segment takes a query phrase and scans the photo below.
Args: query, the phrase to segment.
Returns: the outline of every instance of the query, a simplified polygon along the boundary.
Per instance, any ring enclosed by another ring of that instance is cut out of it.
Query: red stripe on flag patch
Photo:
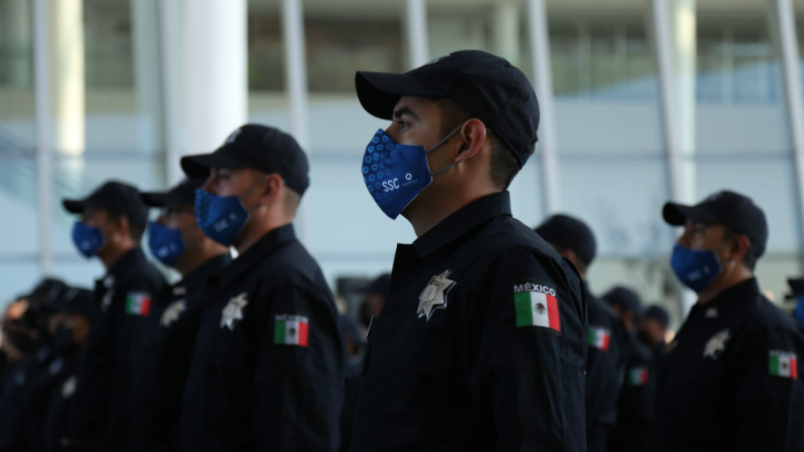
[[[794,380],[798,378],[798,368],[797,359],[795,358],[791,358],[790,361],[790,377]]]
[[[603,336],[603,340],[601,348],[602,351],[606,351],[609,347],[610,339],[610,334],[604,332]]]
[[[298,345],[304,347],[308,346],[309,324],[299,322],[299,328]]]
[[[548,303],[548,308],[549,322],[550,328],[561,331],[559,310],[557,300],[556,298],[550,295],[545,295]]]

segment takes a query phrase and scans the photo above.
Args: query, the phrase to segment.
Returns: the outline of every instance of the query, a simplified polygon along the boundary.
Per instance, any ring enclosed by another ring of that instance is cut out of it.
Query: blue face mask
[[[241,199],[249,194],[257,185],[257,183],[243,195],[223,197],[211,194],[201,189],[196,189],[195,208],[197,223],[204,234],[216,242],[227,247],[232,246],[239,233],[250,218],[250,213],[242,204]]]
[[[798,302],[794,310],[794,317],[798,322],[800,326],[804,327],[804,296],[800,296],[798,299]]]
[[[699,293],[709,285],[722,271],[722,266],[718,259],[716,252],[710,250],[704,251],[694,250],[677,244],[674,248],[671,260],[671,266],[678,279],[685,285],[697,293]]]
[[[180,230],[167,227],[151,220],[148,227],[148,244],[152,255],[165,265],[172,267],[180,256],[186,249],[185,244]]]
[[[72,231],[72,238],[75,245],[81,255],[88,259],[96,255],[103,245],[104,241],[104,238],[100,228],[87,225],[80,221],[79,221],[74,224]]]
[[[423,146],[398,144],[381,129],[373,137],[365,152],[362,167],[364,181],[370,194],[383,212],[392,219],[396,219],[403,210],[426,188],[432,183],[433,177],[457,165],[456,162],[434,172],[430,172],[427,155],[435,150],[461,129],[460,126],[428,150]]]

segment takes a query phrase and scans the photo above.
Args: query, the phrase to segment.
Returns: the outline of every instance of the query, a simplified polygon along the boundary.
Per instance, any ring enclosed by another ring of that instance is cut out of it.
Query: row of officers
[[[64,200],[64,208],[79,216],[72,237],[82,256],[101,260],[106,269],[93,291],[59,290],[56,282],[43,285],[28,305],[49,307],[6,317],[3,346],[19,357],[27,339],[40,347],[5,375],[0,416],[0,450],[65,451],[557,451],[804,451],[804,385],[798,378],[804,338],[793,318],[764,298],[752,273],[767,244],[768,228],[763,211],[747,197],[724,190],[693,206],[666,203],[661,213],[668,224],[683,228],[670,261],[678,280],[698,294],[698,301],[672,342],[661,343],[668,316],[655,309],[643,316],[635,293],[618,287],[597,300],[584,281],[595,256],[595,237],[580,220],[553,215],[534,231],[512,217],[508,186],[534,151],[539,120],[537,97],[524,74],[502,58],[478,50],[451,53],[405,74],[356,73],[357,96],[367,113],[393,122],[373,135],[361,156],[361,176],[369,194],[387,217],[408,219],[418,238],[411,244],[398,244],[384,304],[369,321],[367,346],[353,379],[348,379],[346,349],[333,296],[317,263],[297,239],[292,224],[309,182],[307,157],[292,137],[266,125],[246,125],[234,131],[214,153],[184,157],[180,164],[189,178],[167,192],[145,193],[118,181],[104,184],[83,200]],[[139,246],[145,231],[153,256],[183,276],[170,286]],[[37,324],[39,334],[23,339],[19,324]],[[149,223],[149,206],[162,209],[158,219]]]

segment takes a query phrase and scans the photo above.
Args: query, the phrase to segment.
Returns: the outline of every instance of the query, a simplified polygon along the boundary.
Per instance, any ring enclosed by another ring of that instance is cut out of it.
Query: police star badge
[[[434,311],[438,309],[446,309],[447,305],[447,295],[456,282],[447,278],[452,272],[447,270],[437,276],[433,276],[428,284],[420,295],[418,308],[417,312],[418,318],[426,317],[426,320],[429,321]]]
[[[75,392],[77,385],[77,379],[74,375],[64,382],[62,386],[62,397],[69,400]]]
[[[715,334],[707,343],[703,355],[704,358],[711,357],[714,361],[725,349],[725,344],[730,338],[729,330],[727,329]]]
[[[247,298],[247,294],[245,292],[229,300],[229,301],[222,311],[221,328],[225,326],[234,331],[235,324],[237,320],[243,320],[243,309],[248,303]]]
[[[161,325],[167,328],[169,328],[172,323],[179,319],[182,312],[186,310],[186,304],[184,300],[182,300],[173,303],[164,311],[160,321]]]

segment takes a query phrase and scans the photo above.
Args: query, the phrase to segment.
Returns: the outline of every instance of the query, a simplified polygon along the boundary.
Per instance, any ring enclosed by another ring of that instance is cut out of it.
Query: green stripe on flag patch
[[[274,344],[285,344],[286,340],[286,321],[282,320],[278,320],[275,322],[274,339]]]
[[[530,326],[534,325],[531,292],[523,292],[515,294],[516,322],[517,327]]]
[[[779,355],[771,354],[770,357],[770,364],[769,371],[771,375],[779,375]]]

